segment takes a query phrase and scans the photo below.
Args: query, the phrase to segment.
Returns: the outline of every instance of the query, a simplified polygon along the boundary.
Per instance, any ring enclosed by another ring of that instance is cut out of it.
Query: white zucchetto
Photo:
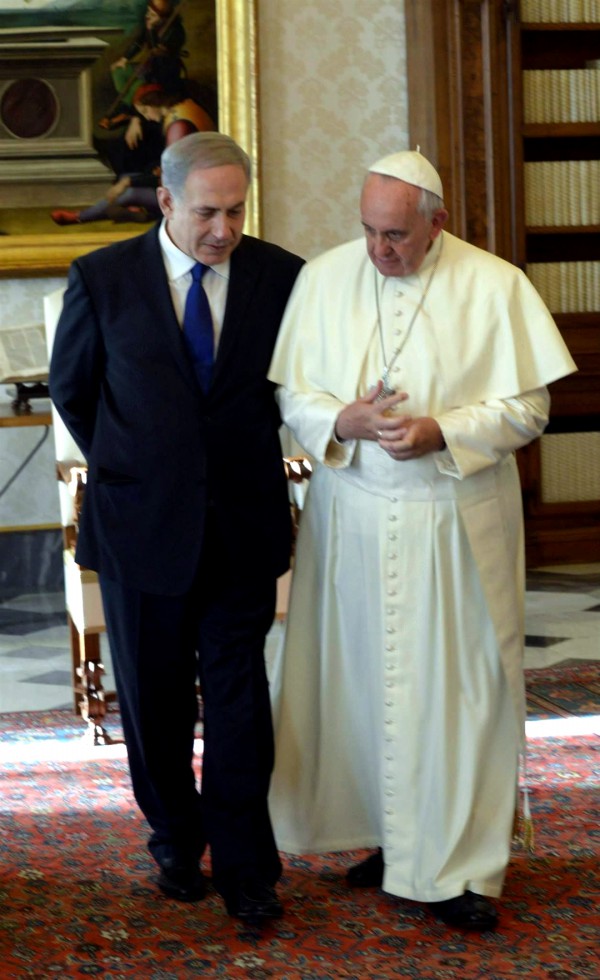
[[[384,157],[369,167],[369,172],[390,176],[431,192],[435,194],[443,200],[443,189],[441,180],[439,175],[431,163],[418,151],[407,150],[398,152]]]

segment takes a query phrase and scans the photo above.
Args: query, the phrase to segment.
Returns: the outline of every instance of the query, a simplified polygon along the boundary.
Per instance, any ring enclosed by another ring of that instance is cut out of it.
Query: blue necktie
[[[205,392],[209,389],[214,359],[214,337],[212,316],[207,296],[202,283],[202,277],[209,266],[197,263],[192,269],[192,283],[189,288],[186,300],[183,323],[183,335],[192,358],[199,383]]]

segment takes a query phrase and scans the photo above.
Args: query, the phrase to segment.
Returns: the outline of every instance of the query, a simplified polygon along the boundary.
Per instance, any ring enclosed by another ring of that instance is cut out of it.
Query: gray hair
[[[436,194],[431,191],[422,188],[417,205],[417,209],[418,213],[425,217],[428,221],[432,219],[436,211],[444,208],[444,201]]]
[[[198,169],[206,169],[228,165],[236,165],[242,168],[249,183],[251,179],[251,162],[244,150],[229,136],[220,132],[207,131],[190,134],[176,141],[164,150],[161,157],[161,184],[170,191],[174,198],[179,199],[183,196],[185,183],[189,174]]]

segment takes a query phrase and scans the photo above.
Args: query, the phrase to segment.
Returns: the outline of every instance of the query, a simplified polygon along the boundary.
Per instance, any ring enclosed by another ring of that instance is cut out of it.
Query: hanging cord
[[[49,426],[45,426],[43,434],[41,438],[19,465],[16,470],[6,483],[0,490],[0,498],[2,497],[23,471],[31,460],[39,450],[47,438],[49,433]]]
[[[535,836],[534,825],[530,805],[530,791],[528,782],[527,761],[527,752],[525,748],[522,754],[522,775],[521,773],[522,784],[519,788],[519,794],[522,794],[522,800],[517,799],[517,811],[515,815],[514,840],[519,844],[529,853],[533,853],[535,849]]]

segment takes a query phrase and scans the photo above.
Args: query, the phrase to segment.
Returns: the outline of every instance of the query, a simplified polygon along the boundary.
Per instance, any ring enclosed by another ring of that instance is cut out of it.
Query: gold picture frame
[[[253,178],[248,200],[245,231],[253,235],[260,234],[260,187],[258,119],[256,0],[215,0],[217,43],[217,74],[219,110],[219,129],[235,138],[251,157],[253,168]],[[12,235],[0,238],[0,278],[42,277],[65,275],[72,261],[82,255],[135,233],[118,231],[95,232],[82,227],[77,235],[63,236],[58,232],[41,235]]]

